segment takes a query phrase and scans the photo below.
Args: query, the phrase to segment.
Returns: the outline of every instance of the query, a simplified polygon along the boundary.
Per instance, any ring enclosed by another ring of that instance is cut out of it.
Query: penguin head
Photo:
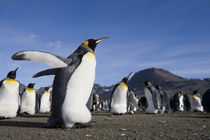
[[[151,84],[150,81],[146,81],[143,83],[147,86]]]
[[[98,43],[99,43],[105,39],[109,38],[108,37],[104,37],[102,38],[94,40],[96,39],[89,39],[83,42],[83,44],[94,51]]]
[[[121,81],[122,82],[126,84],[127,84],[127,82],[129,78],[132,73],[132,71],[128,76],[124,77]]]
[[[29,83],[28,86],[28,88],[34,88],[35,83]]]
[[[180,94],[183,94],[183,91],[180,90],[176,93]]]
[[[16,72],[18,69],[17,67],[14,71],[11,71],[7,74],[7,78],[14,79],[16,78]]]
[[[99,95],[97,94],[96,93],[96,98],[99,99]]]
[[[45,91],[50,91],[48,90],[52,87],[49,86],[44,88]]]
[[[193,93],[194,95],[198,93],[199,89],[198,90],[194,90]]]
[[[158,88],[156,89],[161,89],[161,87],[159,85],[154,87]]]

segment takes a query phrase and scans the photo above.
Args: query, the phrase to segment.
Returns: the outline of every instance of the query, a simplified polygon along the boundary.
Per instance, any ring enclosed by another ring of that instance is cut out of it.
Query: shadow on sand
[[[1,119],[0,124],[0,126],[4,126],[19,127],[23,127],[38,128],[43,128],[45,125],[45,123],[34,122],[30,122],[16,121],[2,121]]]
[[[25,114],[19,114],[18,117],[32,118],[49,118],[51,116],[47,114],[40,114],[42,115],[38,114],[33,115]]]

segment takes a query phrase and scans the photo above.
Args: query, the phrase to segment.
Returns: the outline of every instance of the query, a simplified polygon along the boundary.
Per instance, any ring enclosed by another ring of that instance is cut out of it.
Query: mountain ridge
[[[140,96],[144,95],[144,91],[143,90],[145,86],[144,85],[144,81],[150,81],[154,85],[160,85],[164,91],[165,90],[169,95],[169,96],[173,96],[178,90],[182,90],[185,93],[191,93],[195,89],[199,89],[201,95],[203,95],[206,90],[210,88],[210,78],[206,78],[202,80],[200,79],[187,79],[172,73],[170,71],[159,68],[157,68],[151,67],[153,68],[144,69],[137,72],[132,76],[128,82],[128,85],[129,89],[136,88],[136,93]],[[97,85],[97,90],[95,84],[93,89],[93,93],[98,93],[102,99],[106,99],[110,98],[111,93],[114,86],[115,85],[107,86],[102,86],[98,84]]]

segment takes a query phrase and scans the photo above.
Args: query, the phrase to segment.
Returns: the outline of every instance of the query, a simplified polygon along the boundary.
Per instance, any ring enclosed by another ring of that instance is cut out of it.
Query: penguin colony
[[[20,90],[20,83],[16,79],[16,73],[18,68],[8,73],[5,79],[0,82],[0,118],[13,118],[20,114],[26,114],[33,115],[36,113],[46,113],[51,112],[51,115],[46,124],[46,127],[53,127],[70,128],[77,124],[86,125],[92,125],[91,120],[91,111],[109,111],[115,115],[122,115],[126,113],[134,114],[137,111],[144,111],[149,114],[166,113],[174,111],[198,111],[202,112],[208,110],[209,102],[203,99],[203,103],[202,102],[200,97],[199,90],[195,90],[190,94],[185,94],[181,91],[179,91],[170,99],[167,93],[162,89],[160,85],[153,86],[150,81],[144,81],[145,86],[144,91],[144,96],[140,98],[135,94],[135,89],[136,88],[129,90],[127,83],[132,73],[123,78],[120,82],[115,85],[112,91],[110,99],[100,100],[99,94],[94,94],[91,92],[94,84],[95,78],[96,59],[94,53],[96,45],[108,37],[98,39],[89,39],[85,41],[70,55],[66,58],[53,54],[45,52],[33,51],[22,51],[17,53],[12,56],[12,60],[29,60],[49,65],[54,68],[41,71],[34,75],[34,78],[42,76],[51,75],[55,75],[53,86],[46,87],[39,92],[37,92],[34,88],[35,83],[29,83],[22,93]],[[205,93],[206,98],[209,98],[209,91]],[[204,104],[204,108],[202,104]]]

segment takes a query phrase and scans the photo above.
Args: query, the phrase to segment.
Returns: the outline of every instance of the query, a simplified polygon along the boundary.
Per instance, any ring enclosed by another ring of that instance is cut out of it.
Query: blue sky
[[[136,72],[143,69],[153,67],[162,68],[186,78],[203,78],[210,77],[210,0],[113,0],[88,0],[84,1],[80,0],[38,0],[34,1],[30,0],[0,0],[0,78],[3,79],[9,71],[19,67],[17,74],[17,79],[24,84],[31,82],[37,83],[37,87],[46,86],[52,84],[53,76],[42,77],[35,79],[31,78],[34,74],[44,69],[50,68],[49,66],[38,63],[26,61],[17,61],[11,60],[11,56],[18,51],[27,50],[38,50],[50,52],[66,57],[70,54],[85,40],[91,38],[98,38],[106,36],[111,37],[105,40],[97,46],[96,51],[97,64],[96,73],[96,83],[103,85],[112,85],[119,81],[130,72]]]

